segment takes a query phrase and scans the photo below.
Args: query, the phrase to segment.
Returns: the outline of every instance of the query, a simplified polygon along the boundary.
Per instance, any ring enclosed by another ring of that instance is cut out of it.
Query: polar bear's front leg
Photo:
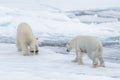
[[[76,49],[76,55],[77,53],[76,58],[78,62],[78,64],[82,65],[83,64],[82,57],[82,53],[80,49]]]
[[[23,54],[24,56],[28,56],[29,55],[28,46],[26,44],[22,44],[22,48]]]
[[[77,59],[77,55],[74,60],[71,61],[73,62],[77,62],[78,60]]]
[[[76,56],[74,60],[71,61],[73,62],[77,62],[78,60],[78,55],[77,57],[78,53],[76,49]]]

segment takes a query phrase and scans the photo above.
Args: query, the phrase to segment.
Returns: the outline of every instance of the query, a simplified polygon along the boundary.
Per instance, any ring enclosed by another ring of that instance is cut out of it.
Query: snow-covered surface
[[[41,10],[42,8],[42,10],[48,9],[46,10],[51,10],[51,8],[53,9],[65,11],[79,10],[90,9],[106,8],[113,7],[120,7],[120,0],[88,0],[90,1],[86,0],[28,0],[30,1],[26,0],[0,0],[1,7],[2,6],[6,6],[12,8],[17,8],[27,10],[31,10],[29,9],[34,10]],[[41,4],[47,7],[49,7],[44,9],[42,6],[41,8]]]
[[[5,80],[120,80],[120,50],[119,52],[120,44],[120,0],[64,0],[0,0],[0,66],[0,79]],[[95,69],[91,67],[91,60],[85,56],[84,59],[84,65],[79,65],[76,63],[71,62],[71,61],[75,56],[74,50],[69,54],[67,54],[65,50],[65,46],[66,42],[76,35],[90,35],[98,37],[101,40],[105,47],[104,48],[104,55],[103,55],[105,60],[106,66],[105,68],[100,67]],[[31,25],[32,28],[34,33],[39,39],[40,50],[39,55],[31,56],[23,56],[22,53],[16,51],[15,42],[17,25],[21,23],[22,22],[26,22]],[[13,44],[10,43],[15,43]]]
[[[15,43],[16,29],[18,24],[19,24],[22,22],[26,22],[30,24],[36,36],[40,38],[40,42],[44,42],[46,40],[51,40],[56,41],[54,40],[66,41],[77,35],[90,35],[98,37],[104,43],[109,43],[120,44],[119,42],[120,38],[120,15],[119,0],[96,0],[89,0],[91,1],[85,0],[39,0],[31,0],[27,1],[23,0],[0,0],[0,42],[8,42]],[[75,12],[66,12],[69,11],[76,11],[74,10],[78,10],[77,13]],[[73,15],[76,16],[73,18],[69,18]],[[95,6],[95,8],[94,9],[91,5]],[[84,8],[89,8],[86,10],[84,10]],[[102,23],[100,24],[94,24],[96,23]],[[89,24],[84,24],[86,23],[91,23]],[[80,11],[79,10],[82,10],[82,12]],[[81,6],[85,5],[84,6],[84,7]],[[114,7],[114,8],[112,8],[110,7]],[[119,7],[117,8],[115,8],[115,7]],[[90,10],[88,9],[91,8]],[[100,9],[103,8],[105,9]]]
[[[89,17],[81,16],[81,19],[78,15],[78,18],[74,19],[69,18],[65,13],[58,12],[44,11],[29,11],[14,9],[12,9],[4,7],[0,7],[0,40],[1,38],[0,42],[10,41],[11,40],[8,38],[11,38],[12,42],[14,38],[14,43],[15,43],[16,31],[17,25],[21,23],[22,22],[26,22],[30,24],[36,36],[40,38],[39,40],[41,41],[48,40],[67,40],[72,38],[70,37],[73,37],[77,35],[90,35],[95,36],[101,39],[103,43],[108,42],[115,42],[118,44],[119,44],[119,40],[120,36],[119,37],[120,31],[120,22],[115,18],[114,20],[113,18],[109,19],[95,17],[90,18],[90,15]],[[93,23],[89,24],[82,23],[82,21],[93,21]],[[104,23],[98,24],[94,24],[94,21],[102,22],[101,21]],[[6,38],[6,36],[9,40],[5,40]],[[120,13],[120,11],[115,12],[118,13]],[[116,38],[115,40],[113,39]]]
[[[92,68],[91,61],[86,55],[84,58],[84,65],[79,65],[76,63],[71,62],[71,60],[73,60],[75,56],[75,53],[72,52],[68,54],[65,54],[55,53],[53,50],[46,47],[40,47],[39,50],[40,50],[39,55],[31,56],[23,56],[22,53],[16,51],[16,49],[15,44],[8,44],[0,43],[0,79],[5,80],[27,80],[25,79],[34,80],[120,80],[120,64],[113,63],[109,62],[105,62],[106,66],[105,68],[101,67],[96,68]],[[110,54],[114,52],[114,50],[109,52],[109,47],[107,51],[110,53],[108,54]],[[106,53],[106,49],[105,52],[103,53]]]
[[[82,10],[72,11],[68,11],[66,12],[69,17],[72,18],[76,18],[80,19],[81,22],[90,23],[109,23],[116,22],[120,20],[119,17],[120,19],[120,8],[103,8],[105,9],[101,9],[87,10]]]

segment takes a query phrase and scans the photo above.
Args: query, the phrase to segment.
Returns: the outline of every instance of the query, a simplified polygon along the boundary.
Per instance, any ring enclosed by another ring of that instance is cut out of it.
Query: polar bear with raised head
[[[18,51],[23,51],[23,55],[25,56],[29,55],[38,54],[38,44],[36,39],[29,24],[26,23],[22,23],[18,25],[17,30],[16,40],[16,44]]]
[[[74,47],[75,47],[76,55],[76,56],[75,60],[72,61],[77,62],[80,64],[84,64],[83,63],[82,59],[83,53],[86,53],[91,60],[92,58],[93,63],[93,67],[97,67],[98,65],[98,60],[100,64],[100,66],[104,67],[105,66],[104,63],[103,56],[102,58],[103,50],[102,43],[100,42],[101,41],[96,38],[97,37],[90,36],[78,36],[72,39],[72,40],[68,42],[66,46],[67,48],[67,52],[68,52]]]

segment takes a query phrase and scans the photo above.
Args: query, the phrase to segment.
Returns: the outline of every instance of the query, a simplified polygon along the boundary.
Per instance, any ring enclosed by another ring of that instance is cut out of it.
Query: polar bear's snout
[[[39,51],[40,50],[36,50],[35,53],[37,55]]]
[[[69,52],[71,52],[69,51],[73,48],[72,47],[69,42],[68,44],[67,42],[66,47],[67,48],[66,51]]]
[[[34,53],[37,54],[38,54],[39,50],[34,51],[34,50],[29,51],[32,53],[36,52]]]
[[[69,52],[71,51],[67,49],[66,51]]]
[[[66,48],[67,48],[66,51],[69,52],[70,52],[69,48],[68,50],[69,46],[67,43]]]

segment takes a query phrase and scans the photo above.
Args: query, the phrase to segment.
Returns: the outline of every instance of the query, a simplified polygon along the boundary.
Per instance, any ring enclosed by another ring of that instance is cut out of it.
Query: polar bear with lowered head
[[[18,51],[22,51],[24,56],[36,54],[38,54],[38,44],[36,39],[29,24],[26,23],[22,23],[18,25],[17,30],[16,43],[16,44]]]
[[[103,50],[102,43],[100,42],[101,41],[96,38],[97,37],[90,36],[78,36],[72,39],[72,40],[68,42],[66,46],[67,48],[67,52],[69,52],[74,46],[76,51],[76,56],[75,60],[72,61],[77,62],[80,64],[84,64],[83,63],[82,59],[83,53],[86,53],[88,56],[93,62],[93,67],[97,67],[98,65],[98,60],[100,64],[100,66],[104,67],[105,66],[104,63],[103,56],[102,58]]]

